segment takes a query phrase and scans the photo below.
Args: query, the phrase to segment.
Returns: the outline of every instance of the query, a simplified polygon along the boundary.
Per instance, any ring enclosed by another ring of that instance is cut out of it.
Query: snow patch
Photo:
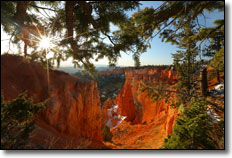
[[[121,122],[127,118],[126,116],[122,116],[119,114],[118,113],[118,105],[112,105],[112,107],[108,109],[107,108],[107,112],[109,119],[106,124],[106,126],[111,127],[109,128],[114,128],[118,126]],[[113,126],[113,120],[117,120],[117,121]]]
[[[210,116],[214,123],[219,123],[221,121],[220,117],[215,111],[215,110],[209,107],[208,107],[206,112],[208,112],[206,113]]]
[[[214,85],[214,90],[211,90],[210,92],[212,97],[213,96],[220,95],[224,93],[224,83],[221,83],[219,84],[215,86]]]
[[[215,87],[216,90],[219,90],[224,89],[224,84],[222,83],[220,84],[219,84],[216,86]]]

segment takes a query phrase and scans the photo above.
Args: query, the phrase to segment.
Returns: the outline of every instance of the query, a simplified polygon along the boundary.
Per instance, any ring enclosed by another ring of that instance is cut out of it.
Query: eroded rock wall
[[[71,76],[66,73],[54,70],[49,70],[50,82],[48,86],[47,75],[46,70],[38,63],[29,61],[19,56],[9,55],[1,55],[1,90],[3,93],[6,100],[11,100],[17,97],[21,92],[27,91],[29,96],[34,98],[34,102],[40,102],[48,99],[46,109],[38,116],[48,124],[56,129],[60,132],[72,136],[80,136],[99,141],[102,141],[101,130],[101,110],[99,94],[97,83]]]
[[[131,124],[144,124],[155,123],[159,119],[164,118],[163,123],[163,127],[167,133],[165,134],[169,134],[172,132],[172,128],[178,112],[177,110],[172,108],[169,104],[165,103],[165,98],[153,102],[153,99],[148,97],[146,91],[141,93],[140,87],[140,83],[143,83],[149,81],[153,82],[154,84],[161,81],[170,85],[171,87],[175,82],[176,76],[175,71],[161,68],[146,68],[137,70],[135,69],[130,70],[126,70],[125,73],[126,79],[123,87],[117,96],[115,100],[106,102],[106,105],[104,105],[103,110],[109,106],[108,104],[114,104],[118,105],[119,109],[119,114],[127,117],[125,121],[131,122]],[[173,95],[172,99],[175,101],[175,96]]]

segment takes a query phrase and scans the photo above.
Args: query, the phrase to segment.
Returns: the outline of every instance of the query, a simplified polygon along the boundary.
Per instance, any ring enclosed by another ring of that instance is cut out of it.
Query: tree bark
[[[30,2],[31,1],[19,1],[17,2],[16,11],[15,18],[17,23],[20,27],[20,31],[21,29],[24,25],[24,22],[26,13],[27,7]]]
[[[95,29],[98,29],[98,26],[96,22],[93,18],[91,14],[92,14],[92,8],[91,4],[87,3],[84,1],[77,1],[77,2],[85,13],[86,17],[87,15],[88,20],[93,26]]]
[[[72,1],[66,1],[65,7],[66,17],[66,21],[68,36],[69,43],[70,43],[73,50],[73,53],[74,59],[77,55],[77,46],[73,38],[73,16],[74,6],[76,2]]]
[[[24,43],[24,57],[28,56],[27,55],[27,45],[28,44]]]
[[[201,83],[200,81],[200,87],[202,96],[207,96],[208,89],[207,74],[207,70],[208,69],[204,68],[200,71],[200,79]]]
[[[15,17],[17,25],[18,23],[18,27],[17,27],[19,32],[21,32],[21,31],[24,26],[25,17],[28,4],[31,2],[29,1],[18,1],[17,3]],[[24,40],[24,55],[26,58],[27,54],[27,45]]]

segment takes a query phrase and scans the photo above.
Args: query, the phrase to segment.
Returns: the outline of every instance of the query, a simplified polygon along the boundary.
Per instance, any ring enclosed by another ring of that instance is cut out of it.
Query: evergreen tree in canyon
[[[183,30],[171,38],[178,43],[179,43],[178,48],[180,48],[183,50],[179,50],[177,53],[173,54],[174,65],[176,69],[177,73],[178,77],[179,76],[178,80],[178,84],[176,88],[178,92],[182,92],[180,93],[182,94],[178,95],[178,100],[177,105],[180,104],[184,104],[188,103],[191,99],[191,96],[196,95],[196,83],[197,79],[196,77],[196,73],[199,67],[196,61],[196,58],[199,53],[199,49],[196,48],[196,42],[193,40],[188,38],[195,35],[196,31],[194,28],[194,24],[190,23],[186,23],[181,30]],[[187,95],[182,95],[185,94]]]
[[[209,115],[206,112],[207,107],[207,103],[204,98],[199,98],[197,99],[193,99],[191,103],[191,107],[186,108],[184,112],[177,118],[176,123],[173,130],[173,134],[169,135],[168,138],[165,139],[164,144],[162,148],[165,149],[215,149],[219,148],[218,143],[217,141],[213,139],[217,133],[216,132],[211,119]],[[221,138],[224,133],[222,132],[221,132],[220,134]]]
[[[224,132],[224,128],[220,126],[223,124],[223,120],[213,126],[212,120],[206,112],[206,105],[212,104],[218,110],[223,110],[211,102],[210,102],[204,98],[203,101],[199,100],[200,94],[196,91],[199,73],[198,72],[205,62],[201,58],[202,56],[201,51],[207,52],[203,55],[211,57],[211,64],[218,72],[219,68],[223,72],[224,62],[224,19],[215,20],[216,26],[210,27],[203,26],[199,22],[199,16],[205,16],[205,11],[212,12],[216,10],[223,11],[224,9],[224,2],[220,1],[204,1],[198,2],[190,1],[186,2],[174,1],[169,2],[165,1],[161,6],[155,9],[151,7],[138,12],[132,16],[137,30],[145,39],[148,42],[159,34],[162,40],[177,45],[180,50],[173,54],[174,62],[173,62],[178,75],[178,81],[177,86],[174,90],[169,88],[171,86],[163,83],[157,84],[148,83],[141,86],[141,90],[147,92],[148,96],[154,98],[154,101],[158,100],[164,97],[168,103],[172,94],[179,96],[176,102],[172,102],[170,103],[176,107],[184,108],[179,111],[183,112],[176,122],[177,122],[172,134],[165,140],[164,149],[201,149],[218,148],[220,140],[223,140],[223,134],[217,134],[220,130]],[[219,138],[219,141],[215,142],[215,136]],[[210,40],[212,42],[206,42]],[[202,48],[207,48],[203,50]]]
[[[45,108],[44,103],[33,104],[33,100],[31,98],[27,99],[25,98],[27,97],[26,93],[22,93],[15,99],[11,101],[6,102],[4,99],[3,95],[1,95],[1,148],[4,149],[23,149],[30,148],[30,146],[28,146],[28,139],[31,135],[34,129],[35,119],[35,114],[38,114],[38,112]]]
[[[216,30],[212,33],[209,34],[210,41],[210,45],[205,48],[204,53],[205,51],[205,56],[213,58],[210,64],[216,71],[216,72],[218,83],[220,83],[220,72],[223,72],[224,70],[224,27],[222,27],[224,24],[224,20],[218,20],[213,23],[217,25],[217,26]],[[211,31],[211,29],[204,29],[200,32],[202,32],[202,34],[206,34],[206,33]]]
[[[216,20],[215,23],[218,24],[214,27],[206,27],[202,28],[202,24],[199,24],[199,16],[204,16],[205,11],[211,12],[217,9],[222,12],[224,8],[224,2],[219,1],[209,2],[211,1],[192,2],[184,2],[174,1],[170,2],[165,2],[159,7],[155,9],[151,7],[152,8],[146,8],[133,15],[133,19],[136,24],[138,30],[142,36],[144,36],[146,41],[149,42],[153,38],[159,34],[162,41],[169,42],[178,46],[179,50],[175,53],[173,55],[174,62],[173,63],[177,72],[178,76],[178,85],[175,92],[169,89],[161,83],[161,85],[155,85],[149,84],[141,89],[144,91],[150,89],[150,92],[155,94],[149,96],[155,96],[156,100],[163,96],[164,97],[170,97],[169,93],[175,93],[179,97],[178,101],[174,106],[178,106],[182,104],[187,104],[193,97],[197,97],[196,91],[196,87],[198,78],[196,78],[197,70],[199,70],[204,62],[201,61],[202,56],[201,52],[203,47],[208,47],[208,55],[210,51],[213,58],[212,54],[216,54],[214,49],[217,48],[218,54],[221,62],[224,58],[222,57],[224,53],[221,49],[221,56],[219,50],[224,43],[224,39],[222,37],[218,38],[218,35],[224,35],[224,19]],[[218,67],[223,67],[223,62],[218,63]],[[210,38],[212,43],[205,44]],[[215,42],[218,43],[216,47],[215,46]],[[215,58],[212,62],[216,62]]]

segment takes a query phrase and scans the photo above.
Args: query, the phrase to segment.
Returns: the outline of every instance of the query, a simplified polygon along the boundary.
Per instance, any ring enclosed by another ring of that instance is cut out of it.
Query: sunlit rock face
[[[11,100],[17,97],[21,92],[27,91],[29,96],[34,98],[34,102],[41,102],[48,98],[49,98],[45,109],[38,117],[61,133],[72,136],[80,136],[99,141],[102,141],[101,130],[101,111],[99,93],[96,83],[81,79],[77,77],[71,76],[63,72],[52,70],[49,71],[50,81],[49,87],[47,80],[47,72],[41,65],[35,62],[31,62],[24,59],[22,57],[10,55],[1,55],[1,83],[2,91],[6,100]]]
[[[106,101],[103,107],[103,112],[105,108],[106,109],[110,109],[110,104],[114,105],[118,105],[118,115],[127,117],[124,120],[129,122],[133,125],[134,124],[145,124],[154,123],[164,117],[163,123],[163,127],[167,133],[164,134],[169,134],[172,132],[172,128],[178,112],[177,110],[172,108],[169,104],[165,103],[165,98],[158,100],[154,102],[151,98],[148,97],[146,92],[140,92],[140,83],[151,81],[154,83],[158,83],[160,81],[167,83],[171,86],[175,83],[176,75],[175,71],[159,68],[145,68],[143,69],[137,69],[125,70],[126,79],[123,87],[115,99]],[[175,98],[174,94],[172,98],[175,102]]]

